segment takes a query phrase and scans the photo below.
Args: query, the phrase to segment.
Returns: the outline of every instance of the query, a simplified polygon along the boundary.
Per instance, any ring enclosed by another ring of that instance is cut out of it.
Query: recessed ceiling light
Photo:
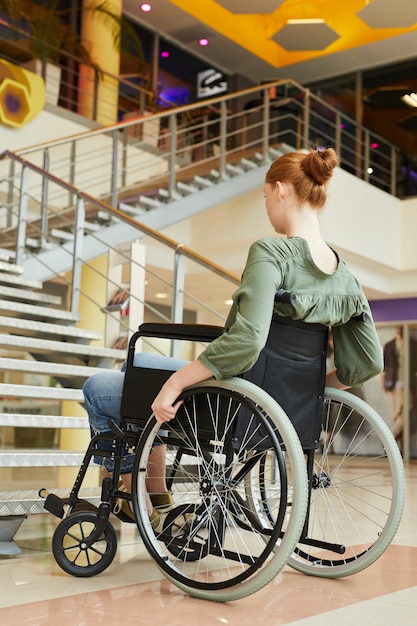
[[[205,47],[209,45],[209,41],[208,39],[203,37],[204,38],[200,38],[198,42],[200,46]]]
[[[289,19],[287,20],[287,24],[296,25],[308,24],[306,25],[314,24],[321,24],[325,23],[325,20],[320,18],[305,18],[303,19]]]
[[[406,94],[401,97],[401,100],[407,104],[409,106],[413,107],[417,107],[417,94],[415,93],[409,93],[411,94]]]
[[[160,299],[166,299],[168,298],[168,294],[164,292],[159,292],[155,294],[155,298]]]
[[[152,9],[152,5],[148,3],[143,3],[140,5],[140,9],[144,12],[150,12]]]

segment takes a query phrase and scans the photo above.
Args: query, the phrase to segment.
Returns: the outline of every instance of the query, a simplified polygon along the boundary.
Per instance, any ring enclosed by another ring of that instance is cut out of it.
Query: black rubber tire
[[[113,526],[108,522],[103,533],[97,541],[90,546],[86,545],[88,538],[96,528],[99,520],[97,512],[84,510],[71,514],[60,522],[53,535],[52,546],[53,555],[58,565],[67,573],[77,577],[91,577],[104,571],[112,562],[117,550],[117,537]]]

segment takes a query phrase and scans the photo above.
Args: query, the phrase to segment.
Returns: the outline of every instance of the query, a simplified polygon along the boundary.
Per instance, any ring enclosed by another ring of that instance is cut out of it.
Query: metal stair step
[[[0,272],[4,272],[19,275],[23,273],[23,268],[20,266],[10,263],[6,261],[2,260],[1,261],[2,257],[0,255]]]
[[[130,215],[136,216],[139,215],[143,215],[146,211],[145,209],[137,206],[133,206],[125,203],[119,203],[119,207],[118,205],[119,210],[124,212]]]
[[[102,335],[94,331],[88,330],[66,325],[53,324],[36,320],[30,320],[0,315],[0,331],[16,333],[19,332],[19,335],[42,336],[54,335],[63,339],[69,337],[84,343],[94,340],[100,340]]]
[[[61,243],[74,240],[74,233],[60,229],[51,229],[51,231],[50,236],[54,239]]]
[[[241,160],[241,164],[243,165],[246,170],[255,169],[257,169],[259,166],[256,162],[250,159],[246,158],[242,158]]]
[[[89,427],[88,417],[52,415],[25,413],[0,413],[0,426],[22,427],[31,428],[63,428],[88,429]]]
[[[66,388],[60,387],[50,387],[30,385],[13,384],[5,383],[0,383],[0,396],[5,396],[11,398],[24,398],[50,400],[60,400],[58,401],[69,400],[83,402],[83,394],[81,389]]]
[[[0,516],[23,515],[44,513],[48,513],[44,508],[45,499],[40,497],[38,491],[32,490],[23,490],[19,491],[9,491],[0,493]],[[79,497],[86,500],[98,506],[101,496],[101,487],[90,487],[80,489]],[[70,490],[58,489],[54,489],[53,493],[59,497],[63,498],[68,497]]]
[[[32,289],[42,289],[42,282],[35,280],[30,279],[26,279],[20,276],[8,274],[0,271],[0,283],[3,284],[12,285],[31,288]]]
[[[293,151],[295,149],[290,145],[283,142],[279,143],[279,148],[270,146],[269,149],[269,155],[274,159],[275,159],[281,156],[285,153]]]
[[[0,450],[0,467],[79,467],[83,460],[85,452],[76,451],[41,449],[26,449],[22,448],[20,449]]]
[[[0,285],[0,296],[4,298],[9,298],[15,301],[32,302],[36,302],[40,303],[47,304],[61,305],[62,301],[60,297],[40,292],[36,292],[28,291],[6,286]]]
[[[64,376],[65,377],[72,377],[87,378],[95,373],[102,372],[102,368],[87,366],[51,362],[47,361],[39,361],[24,359],[15,359],[7,357],[0,357],[0,370],[9,371],[16,371],[32,373],[43,375],[50,375],[56,377]]]
[[[147,208],[155,208],[161,206],[161,201],[156,198],[148,196],[142,195],[140,195],[138,201],[139,206],[143,206]]]
[[[62,309],[36,305],[8,300],[0,299],[0,312],[5,313],[10,313],[15,317],[31,316],[41,321],[43,318],[47,318],[57,320],[62,323],[75,323],[80,321],[80,315]]]
[[[183,181],[178,181],[177,186],[177,190],[182,193],[180,194],[185,194],[190,195],[197,192],[199,190],[196,186],[182,182]]]
[[[244,169],[243,168],[238,166],[239,165],[235,165],[228,163],[230,164],[226,164],[226,168],[225,168],[227,173],[233,175],[240,175],[244,173]]]
[[[198,187],[199,186],[201,190],[201,188],[210,187],[214,185],[213,181],[208,178],[201,176],[197,175],[195,176],[194,177],[194,181]]]
[[[126,351],[87,345],[83,344],[57,341],[12,335],[0,334],[0,347],[5,347],[22,350],[37,354],[51,354],[67,355],[71,357],[76,357],[86,363],[91,363],[91,365],[100,365],[100,367],[112,367],[114,361],[123,361],[126,357]]]
[[[87,233],[93,232],[97,232],[102,229],[102,225],[95,222],[87,221],[85,221],[84,224],[84,231]]]

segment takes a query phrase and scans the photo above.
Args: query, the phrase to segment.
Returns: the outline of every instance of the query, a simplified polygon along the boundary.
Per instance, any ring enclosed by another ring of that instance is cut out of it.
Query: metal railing
[[[12,259],[18,264],[24,263],[23,255],[28,254],[34,232],[28,233],[28,218],[29,208],[34,202],[29,185],[29,176],[38,178],[43,190],[55,188],[73,197],[74,210],[68,217],[74,236],[67,241],[61,241],[60,250],[72,259],[70,276],[67,282],[68,294],[68,309],[73,312],[78,312],[80,296],[89,299],[99,311],[103,310],[104,302],[94,302],[87,291],[82,290],[81,272],[83,266],[89,266],[101,278],[110,283],[110,288],[119,289],[120,283],[100,274],[89,262],[86,252],[86,239],[85,232],[89,233],[90,245],[92,240],[106,252],[112,250],[127,263],[135,265],[142,270],[145,284],[151,280],[155,291],[155,283],[167,292],[168,305],[166,314],[153,302],[144,298],[137,298],[135,286],[129,292],[130,300],[139,299],[138,305],[145,307],[161,321],[183,322],[185,310],[204,311],[205,320],[219,325],[225,320],[225,311],[216,310],[197,298],[187,289],[186,278],[186,263],[196,264],[200,271],[208,271],[218,277],[219,281],[225,283],[218,288],[230,295],[231,289],[240,283],[238,277],[198,254],[186,246],[146,226],[127,214],[61,180],[19,156],[6,151],[1,156],[20,169],[20,188],[12,193],[18,202],[16,215],[17,225],[13,232],[16,242],[16,253]],[[128,248],[125,252],[122,247],[114,247],[102,237],[105,229],[89,232],[85,214],[92,210],[100,211],[105,217],[105,223],[123,223],[133,228],[132,241],[146,236],[148,243],[162,245],[164,256],[168,250],[172,254],[171,267],[167,275],[161,274],[132,258]],[[127,332],[136,330],[138,320],[134,319],[131,329],[127,320],[123,330],[123,320],[121,330]],[[2,250],[7,252],[7,234],[11,230],[5,229],[2,234]],[[44,230],[44,223],[42,219],[38,224],[42,231],[34,234],[44,236],[46,241],[49,237]],[[51,229],[50,240],[62,238],[62,233],[56,233]],[[54,277],[54,267],[48,267],[50,274]],[[61,277],[61,282],[66,280]]]
[[[397,194],[397,170],[401,160],[401,150],[372,131],[356,124],[354,119],[325,102],[294,81],[282,80],[273,83],[170,110],[143,116],[138,108],[130,110],[131,119],[103,128],[18,151],[20,155],[42,166],[64,180],[82,189],[94,187],[101,197],[107,196],[113,206],[117,206],[122,194],[148,184],[147,188],[163,174],[168,177],[167,188],[171,198],[175,193],[177,181],[197,164],[216,167],[222,177],[226,177],[226,164],[241,155],[259,152],[265,157],[269,147],[284,143],[297,149],[308,149],[332,145],[340,155],[342,168],[392,194]],[[280,95],[274,99],[269,98],[271,86]]]

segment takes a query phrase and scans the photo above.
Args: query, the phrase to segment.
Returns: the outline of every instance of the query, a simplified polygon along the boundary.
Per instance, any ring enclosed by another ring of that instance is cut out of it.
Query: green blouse
[[[334,348],[334,360],[338,378],[343,383],[349,386],[358,386],[383,370],[383,355],[368,303],[359,283],[343,261],[339,260],[337,271],[329,275],[320,270],[313,261],[307,241],[297,237],[289,238],[267,238],[256,241],[251,247],[243,274],[241,284],[234,294],[233,303],[226,322],[228,332],[213,341],[198,358],[212,373],[216,380],[238,375],[250,369],[257,359],[266,342],[273,313],[312,323],[320,323],[332,328]],[[279,289],[293,292],[296,296],[295,304],[274,303],[275,292]],[[365,322],[351,320],[364,312],[368,314]]]

